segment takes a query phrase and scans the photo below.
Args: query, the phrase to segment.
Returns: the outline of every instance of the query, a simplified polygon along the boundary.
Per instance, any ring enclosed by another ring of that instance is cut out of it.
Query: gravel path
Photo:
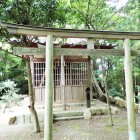
[[[55,122],[53,125],[53,140],[113,140],[128,140],[127,120],[127,116],[126,111],[125,109],[121,109],[120,112],[121,113],[117,115],[113,115],[113,118],[114,126],[108,126],[108,117],[107,115],[93,116],[91,120],[79,120],[61,121]],[[23,125],[10,125],[9,126],[5,125],[1,126],[0,129],[0,140],[43,140],[43,124],[41,124],[41,128],[42,132],[35,134],[33,131],[33,126],[34,125],[30,124]],[[137,132],[138,132],[140,131],[140,116],[138,113],[137,115]],[[140,139],[140,134],[138,133],[139,137]]]

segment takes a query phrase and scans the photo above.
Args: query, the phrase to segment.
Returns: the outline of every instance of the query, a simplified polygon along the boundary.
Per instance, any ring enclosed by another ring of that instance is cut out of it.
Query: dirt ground
[[[127,120],[127,116],[126,111],[125,109],[121,109],[120,112],[121,113],[117,115],[113,115],[113,118],[114,126],[108,126],[108,117],[107,115],[93,116],[91,120],[82,120],[84,119],[78,120],[62,121],[54,122],[53,127],[53,140],[113,140],[128,140]],[[25,125],[10,125],[8,126],[4,125],[0,127],[0,140],[43,140],[43,124],[41,124],[41,132],[37,134],[36,135],[33,131],[33,125],[31,124]],[[139,132],[140,130],[140,114],[137,114],[137,132]],[[140,140],[140,133],[138,133],[139,137]]]

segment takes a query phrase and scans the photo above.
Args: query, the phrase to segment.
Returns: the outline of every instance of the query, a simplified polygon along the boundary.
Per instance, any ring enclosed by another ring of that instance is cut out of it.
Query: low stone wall
[[[91,119],[93,115],[95,115],[108,114],[108,110],[107,107],[92,107],[90,108],[86,108],[79,110],[72,111],[70,110],[64,111],[54,112],[53,115],[54,121],[66,120],[79,119]],[[32,116],[31,118],[31,114],[28,114],[24,115],[16,116],[16,119],[15,124],[21,124],[32,123],[33,121]],[[39,122],[44,122],[44,111],[39,111],[38,114]],[[111,107],[111,110],[112,114],[116,114],[120,112],[119,111],[116,107]]]
[[[127,105],[126,100],[124,100],[119,97],[114,97],[114,98],[110,96],[109,99],[111,104],[114,104],[120,107],[128,108],[127,107]],[[135,102],[135,111],[138,112],[140,112],[140,111],[138,111],[139,109],[139,104],[136,104]]]
[[[108,112],[107,105],[104,103],[97,100],[93,100],[93,102],[91,102],[91,108],[86,108],[86,103],[72,103],[67,104],[67,109],[66,111],[62,111],[62,105],[54,105],[53,115],[54,121],[64,120],[79,119],[91,119],[93,115],[108,114]],[[12,114],[12,116],[11,116],[7,119],[6,120],[5,124],[11,124],[11,120],[12,118],[12,123],[17,124],[22,124],[33,123],[33,119],[32,118],[29,110],[28,107],[16,107],[12,108],[7,108],[5,111],[4,115],[8,115]],[[39,122],[44,122],[44,106],[38,106],[36,109],[38,116]],[[112,114],[116,114],[120,112],[119,111],[116,107],[111,107],[111,110]],[[14,122],[13,120],[14,118]]]

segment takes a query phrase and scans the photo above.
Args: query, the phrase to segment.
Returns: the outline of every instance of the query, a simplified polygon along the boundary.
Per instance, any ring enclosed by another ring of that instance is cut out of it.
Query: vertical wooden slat
[[[55,61],[55,87],[57,84],[57,66]]]
[[[35,70],[35,63],[33,63],[34,75],[33,74],[34,78],[34,88],[36,85],[36,77],[35,73],[36,75]]]
[[[38,77],[37,72],[37,66],[38,66],[36,62],[36,86],[37,86],[37,84],[38,80],[37,82],[38,78],[37,77]]]
[[[74,66],[73,71],[74,83],[74,85],[76,85],[76,81],[74,80],[76,79],[75,76],[76,78],[75,74],[76,76],[75,70],[75,66],[73,62],[73,68]]]
[[[31,64],[30,68],[31,67],[32,78],[33,88],[34,86],[34,66],[33,57],[30,57],[30,66]]]
[[[65,88],[65,77],[64,64],[64,57],[65,56],[61,55],[61,94],[63,97],[63,110],[66,110],[66,101]]]
[[[55,87],[57,84],[56,85],[57,78],[57,71],[56,66],[56,62],[54,63],[55,65]]]
[[[36,78],[35,73],[35,65],[33,61],[32,62],[32,71],[33,83],[34,89],[36,85],[35,83],[36,81],[35,76]]]
[[[67,85],[67,63],[65,63],[65,85]]]
[[[46,78],[45,76],[44,79],[45,77],[43,86],[45,86],[45,82]],[[45,74],[45,62],[44,64],[44,68],[43,69]]]
[[[53,94],[54,90],[53,83],[53,39],[52,35],[48,35],[47,37],[46,44],[46,70],[45,75],[46,79],[45,90],[45,109],[44,126],[44,140],[53,140],[53,133],[52,129],[53,123]]]
[[[76,79],[75,81],[76,77],[75,68],[73,68],[73,73],[74,81],[74,85],[76,85]]]
[[[57,75],[56,73],[57,77],[56,79],[57,83],[57,87],[59,84],[59,66],[58,65],[59,61],[58,60],[57,66],[56,70],[57,68]]]
[[[83,68],[84,63],[83,62],[81,70],[81,74],[82,86],[84,82],[83,75],[83,71],[84,73]]]
[[[58,81],[59,77],[59,70],[58,61],[56,64],[56,86],[60,85],[59,84],[59,79]]]
[[[73,82],[72,84],[72,72],[71,67],[71,63],[69,64],[70,68],[69,70],[70,72],[70,78],[71,82],[70,82],[72,86]]]
[[[70,63],[70,67],[71,75],[71,80],[72,84],[70,85],[74,85],[74,81],[72,73],[72,63]]]
[[[58,77],[57,72],[58,74],[58,68],[57,64],[55,64],[56,68],[56,87],[58,83],[57,82]],[[57,63],[57,62],[56,61],[56,63]]]
[[[77,82],[78,80],[78,85],[80,85],[80,63],[78,63],[78,75]]]
[[[35,66],[36,78],[36,87],[37,85],[37,63],[35,63],[36,68]]]
[[[92,88],[93,90],[92,85],[93,87],[92,82],[92,77],[93,65],[93,60],[90,59],[90,90],[91,88],[90,92],[91,90],[90,94],[91,98],[90,97],[91,102],[93,98],[93,92]]]
[[[56,87],[58,84],[58,68],[57,63],[55,64],[56,68]]]
[[[38,86],[38,63],[36,63],[36,86]]]
[[[37,69],[38,71],[37,75],[38,73],[38,87],[40,82],[40,78],[39,67],[40,67],[39,64],[38,62],[38,69]]]
[[[75,82],[73,72],[74,74],[73,69],[73,63],[71,63],[71,69],[72,81],[72,85],[75,85]]]
[[[125,84],[126,90],[127,106],[127,114],[128,124],[129,140],[137,140],[136,125],[135,107],[134,102],[134,97],[133,84],[132,73],[131,54],[130,50],[129,39],[125,39],[124,42],[123,47],[124,45],[125,53],[124,65],[125,69]]]
[[[86,62],[84,69],[84,74],[85,72],[84,78],[86,86],[87,84],[87,64]]]
[[[81,85],[81,63],[79,63],[79,85]]]

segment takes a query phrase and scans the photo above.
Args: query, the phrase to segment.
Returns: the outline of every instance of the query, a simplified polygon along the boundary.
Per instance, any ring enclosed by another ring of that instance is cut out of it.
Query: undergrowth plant
[[[0,82],[0,92],[1,96],[0,99],[5,102],[8,102],[17,101],[23,97],[22,95],[18,95],[17,93],[19,90],[20,89],[16,87],[17,85],[14,81],[7,79],[9,80],[7,80]]]

